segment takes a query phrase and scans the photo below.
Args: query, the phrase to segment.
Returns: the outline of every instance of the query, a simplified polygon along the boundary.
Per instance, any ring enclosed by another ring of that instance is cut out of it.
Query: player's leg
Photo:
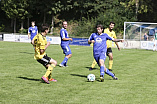
[[[51,67],[51,62],[50,64],[51,58],[46,55],[41,59],[37,60],[37,61],[43,65],[43,67],[44,65],[46,69],[47,69],[45,74],[42,78],[42,80],[46,82],[48,85],[49,83],[48,78],[51,73],[53,69],[53,64]]]
[[[51,68],[52,66],[52,70],[53,70],[56,65],[57,65],[57,61],[51,58],[50,62],[49,62],[51,66],[48,66],[46,67]],[[50,81],[57,82],[57,80],[52,78],[52,73],[53,72],[51,71],[48,77],[49,82]],[[51,69],[50,68],[50,70],[51,70]]]
[[[68,66],[67,65],[68,59],[72,57],[72,53],[70,47],[68,46],[62,46],[63,52],[65,55],[64,59],[59,65],[59,66],[64,67]]]
[[[92,63],[91,68],[88,70],[93,70],[93,69],[97,63],[95,60],[95,58]]]
[[[113,54],[111,53],[108,54],[109,60],[109,70],[112,71],[113,59]]]
[[[112,77],[112,78],[117,80],[119,78],[116,78],[114,74],[107,69],[104,63],[106,58],[106,56],[102,54],[101,53],[99,64],[100,62],[100,67],[101,65],[102,69],[100,70],[105,71],[106,74]],[[104,70],[101,70],[103,69],[104,67]]]
[[[112,49],[110,48],[107,49],[107,54],[109,58],[109,64],[108,62],[109,70],[110,71],[112,71],[113,59]]]
[[[100,79],[102,83],[104,80],[104,72],[105,68],[104,61],[103,59],[99,59],[100,72]]]

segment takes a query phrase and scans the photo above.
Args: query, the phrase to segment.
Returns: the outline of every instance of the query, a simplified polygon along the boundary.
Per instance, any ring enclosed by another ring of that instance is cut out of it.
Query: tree
[[[14,20],[14,34],[16,31],[16,19],[20,19],[21,21],[21,27],[23,30],[23,21],[28,14],[27,10],[25,9],[28,7],[27,0],[2,0],[1,2],[2,10],[6,12],[7,17],[13,20]]]

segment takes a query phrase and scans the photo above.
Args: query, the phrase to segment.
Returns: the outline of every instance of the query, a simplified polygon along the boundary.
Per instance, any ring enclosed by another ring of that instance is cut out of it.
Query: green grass
[[[43,103],[52,104],[156,104],[157,102],[157,67],[156,61],[157,59],[157,52],[147,50],[127,49],[123,49],[119,52],[117,49],[113,49],[114,58],[113,71],[120,80],[114,80],[109,76],[105,75],[105,82],[99,82],[99,74],[100,74],[98,65],[96,65],[95,70],[91,71],[88,70],[93,60],[92,53],[92,47],[80,46],[70,46],[73,54],[72,58],[68,62],[69,67],[63,68],[56,66],[53,72],[53,77],[59,81],[57,83],[51,82],[50,84],[42,83],[40,78],[45,74],[45,68],[41,65],[33,58],[34,54],[33,48],[30,43],[25,43],[3,42],[1,40],[0,45],[0,104],[45,104]],[[47,54],[58,62],[58,64],[63,60],[64,56],[61,49],[59,45],[52,45],[46,50]],[[91,73],[96,75],[96,82],[88,82],[86,76]],[[108,57],[105,63],[108,68]]]

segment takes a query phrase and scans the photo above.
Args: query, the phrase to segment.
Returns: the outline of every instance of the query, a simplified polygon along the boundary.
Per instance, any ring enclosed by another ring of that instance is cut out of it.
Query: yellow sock
[[[53,69],[54,68],[50,65],[47,70],[44,76],[45,77],[49,77],[49,76],[51,73]]]
[[[51,79],[52,75],[52,71],[48,77],[48,79]]]
[[[49,74],[48,79],[51,79],[52,78],[52,70],[51,73]],[[54,64],[51,64],[51,65],[54,69],[55,65]],[[52,69],[53,70],[53,69]]]
[[[113,61],[114,60],[109,60],[109,69],[112,69]]]
[[[94,68],[97,63],[94,58],[93,64],[92,62],[91,68]]]

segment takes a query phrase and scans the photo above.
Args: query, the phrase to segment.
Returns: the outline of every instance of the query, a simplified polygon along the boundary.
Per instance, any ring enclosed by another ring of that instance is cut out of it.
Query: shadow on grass
[[[33,54],[35,53],[25,52],[18,52],[21,53],[29,54]]]
[[[91,67],[84,67],[87,68],[89,71],[96,70],[98,69],[96,68],[91,69],[93,70],[89,70]]]
[[[75,74],[71,74],[69,75],[75,76],[87,78],[87,76],[83,75]]]
[[[85,75],[74,74],[70,74],[70,75],[75,76],[87,78],[87,76]],[[95,81],[101,82],[99,78],[96,78]],[[87,80],[86,82],[91,82]]]
[[[36,79],[24,77],[16,77],[19,78],[27,80],[38,81],[43,81],[40,79]]]

